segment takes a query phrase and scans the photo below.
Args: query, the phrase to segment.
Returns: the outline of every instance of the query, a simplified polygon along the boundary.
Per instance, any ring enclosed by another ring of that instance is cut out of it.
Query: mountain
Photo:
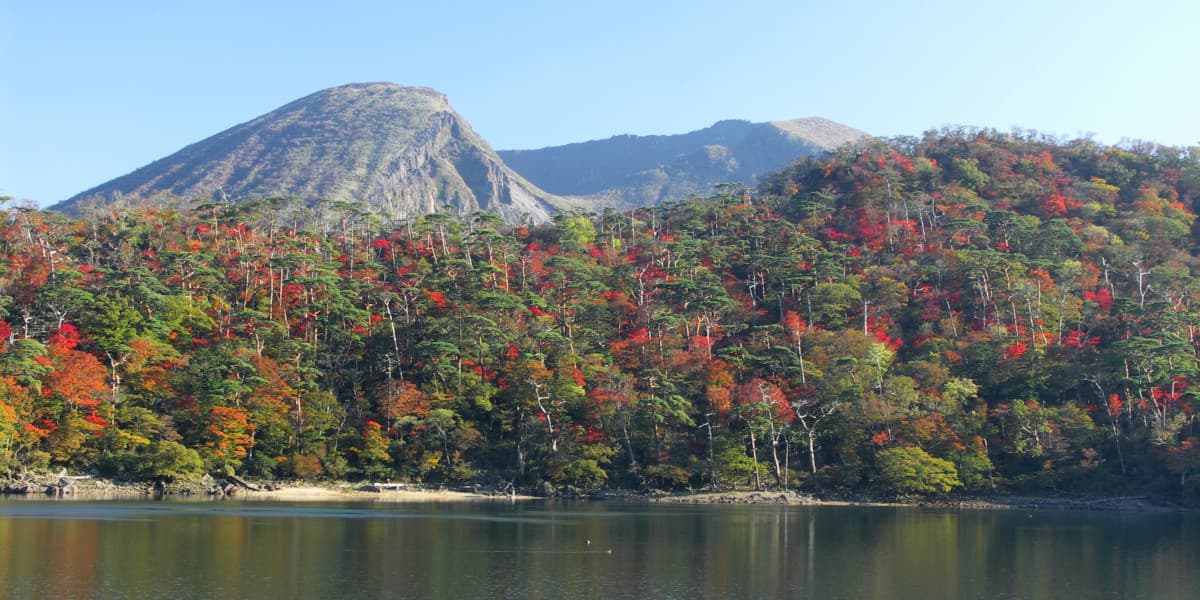
[[[196,143],[133,172],[83,192],[51,208],[69,213],[89,203],[134,205],[168,193],[186,205],[215,196],[237,200],[259,196],[362,201],[386,215],[396,217],[435,212],[446,206],[458,214],[480,210],[498,213],[509,221],[545,221],[567,201],[542,191],[509,169],[481,137],[451,108],[444,95],[432,89],[384,83],[350,84],[323,90]]]
[[[131,206],[147,203],[194,204],[212,199],[238,201],[254,197],[282,197],[315,200],[363,202],[383,216],[396,218],[447,210],[461,214],[477,211],[495,212],[510,222],[546,222],[561,208],[637,207],[709,192],[716,183],[737,182],[748,184],[802,156],[818,153],[864,137],[863,132],[820,118],[762,123],[728,120],[683,135],[624,136],[536,150],[494,151],[449,104],[445,96],[434,89],[366,82],[325,89],[191,145],[171,155],[66,200],[51,209],[74,213],[86,206]]]
[[[607,139],[532,150],[502,150],[497,154],[511,167],[535,184],[553,194],[581,197],[592,203],[624,208],[657,204],[668,199],[684,199],[695,193],[708,193],[715,184],[731,182],[754,184],[760,176],[777,170],[797,158],[823,152],[867,136],[861,131],[821,118],[806,118],[787,121],[756,123],[740,120],[721,121],[710,127],[684,134],[644,136],[622,135]]]

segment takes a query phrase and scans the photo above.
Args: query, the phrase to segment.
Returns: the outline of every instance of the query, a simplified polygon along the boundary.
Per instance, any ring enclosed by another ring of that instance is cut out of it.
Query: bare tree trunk
[[[751,429],[750,441],[754,466],[754,485],[756,490],[761,490],[762,488],[760,477],[760,467],[758,458],[756,437]]]
[[[815,459],[815,436],[811,430],[807,431],[808,443],[808,449],[810,461],[810,472],[814,488],[819,491],[820,487],[818,478],[817,477],[817,469]]]
[[[777,486],[783,486],[785,474],[780,459],[778,451],[779,441],[782,431],[777,429],[772,422],[770,434],[771,440],[771,446],[774,474]]]
[[[619,419],[623,437],[624,444],[629,458],[631,471],[636,475],[639,469],[634,453],[628,428],[626,414],[622,407],[622,403],[618,400],[616,403],[616,409]]]
[[[783,483],[783,489],[786,490],[788,489],[790,470],[790,439],[785,436],[784,472]]]

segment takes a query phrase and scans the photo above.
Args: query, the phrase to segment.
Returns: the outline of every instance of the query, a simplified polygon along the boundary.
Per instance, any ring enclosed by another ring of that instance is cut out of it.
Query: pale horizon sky
[[[683,134],[727,118],[762,121],[821,116],[880,136],[913,135],[948,125],[1034,130],[1068,138],[1090,135],[1103,144],[1135,139],[1175,146],[1200,145],[1200,119],[1195,114],[1200,91],[1199,3],[1184,1],[1049,0],[886,2],[740,1],[539,1],[502,3],[447,0],[438,3],[215,0],[203,3],[121,0],[104,1],[0,2],[0,195],[47,206],[321,89],[353,82],[384,81],[435,88],[496,149],[536,148],[627,134]]]

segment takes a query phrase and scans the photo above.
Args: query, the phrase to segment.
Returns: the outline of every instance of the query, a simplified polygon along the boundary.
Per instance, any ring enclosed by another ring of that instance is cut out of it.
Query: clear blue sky
[[[1189,0],[827,1],[477,1],[375,2],[110,0],[21,2],[0,1],[0,194],[50,204],[151,162],[185,146],[323,88],[352,82],[385,81],[436,88],[497,149],[542,147],[627,133],[654,134],[688,132],[731,117],[760,121],[820,115],[878,135],[913,135],[948,124],[1029,129],[1069,137],[1091,134],[1104,144],[1131,138],[1176,145],[1200,145],[1200,3]]]

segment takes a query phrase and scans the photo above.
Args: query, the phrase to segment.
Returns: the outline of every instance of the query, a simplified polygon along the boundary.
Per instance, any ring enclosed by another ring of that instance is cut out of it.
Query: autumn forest
[[[125,480],[172,480],[223,472],[264,479],[358,479],[670,490],[747,487],[880,495],[1145,493],[1194,504],[1200,490],[1200,288],[1196,212],[1200,207],[1200,159],[1195,150],[1131,143],[1118,146],[988,130],[944,130],[916,138],[873,140],[799,162],[753,188],[721,185],[709,196],[626,212],[559,215],[551,225],[510,226],[491,214],[436,214],[399,222],[385,222],[363,205],[265,199],[174,208],[91,209],[72,216],[7,205],[0,208],[0,472],[60,468]]]

